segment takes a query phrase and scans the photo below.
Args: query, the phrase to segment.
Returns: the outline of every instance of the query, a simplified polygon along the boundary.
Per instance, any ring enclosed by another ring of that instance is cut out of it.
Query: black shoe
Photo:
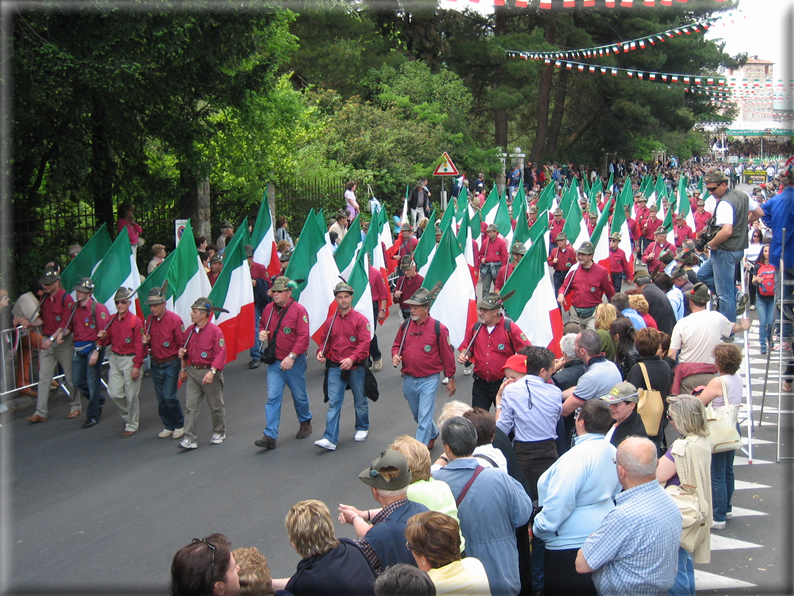
[[[276,449],[276,442],[273,438],[266,436],[268,435],[263,435],[262,439],[255,441],[255,446],[266,449]]]
[[[89,428],[94,426],[98,424],[98,420],[89,418],[83,423],[82,428]]]
[[[252,359],[249,363],[248,367],[250,368],[248,369],[258,369],[261,363],[260,360],[254,359]]]
[[[98,407],[98,415],[100,415],[101,416],[103,408],[102,404],[101,406],[100,404]]]

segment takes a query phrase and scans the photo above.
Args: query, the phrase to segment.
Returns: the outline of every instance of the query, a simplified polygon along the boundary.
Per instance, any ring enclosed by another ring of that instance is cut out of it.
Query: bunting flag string
[[[578,6],[585,8],[598,8],[595,0],[539,0],[539,9],[550,10],[556,8],[574,8]],[[657,6],[657,0],[609,0],[601,0],[598,2],[607,8],[613,9],[617,7],[624,8],[631,8],[635,6],[642,6],[652,8]],[[670,7],[676,4],[687,4],[688,0],[658,0],[658,5],[662,7]],[[530,0],[515,0],[514,4],[516,8],[527,8],[529,4]],[[506,6],[506,0],[492,0],[493,6]],[[480,4],[480,0],[468,0],[468,2],[475,4]],[[725,2],[725,0],[713,0],[716,2]],[[457,2],[457,0],[447,0],[450,2]],[[461,0],[462,3],[467,0]]]

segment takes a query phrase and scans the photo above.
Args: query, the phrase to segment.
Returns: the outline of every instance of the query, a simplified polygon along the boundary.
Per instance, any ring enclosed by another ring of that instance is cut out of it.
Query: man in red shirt
[[[400,230],[401,242],[397,251],[393,258],[400,261],[404,256],[409,256],[413,254],[418,243],[418,239],[414,235],[414,230],[408,222],[402,224]]]
[[[494,288],[496,292],[499,292],[505,284],[507,280],[513,272],[527,250],[525,245],[520,242],[515,242],[511,248],[511,254],[512,260],[506,267],[501,268],[494,284]]]
[[[638,229],[638,241],[639,245],[637,251],[639,257],[645,249],[645,241],[643,240],[645,224],[650,215],[650,212],[647,206],[647,198],[641,193],[635,194],[635,205],[634,212]]]
[[[483,296],[489,292],[492,284],[497,278],[500,269],[508,264],[508,249],[505,241],[499,234],[498,227],[494,224],[489,224],[486,229],[487,238],[483,242],[479,252],[481,291]]]
[[[107,389],[125,423],[125,427],[121,435],[123,439],[137,433],[139,425],[139,396],[142,379],[140,369],[143,364],[145,349],[142,343],[143,327],[142,320],[128,310],[134,291],[130,288],[121,287],[116,292],[114,300],[117,311],[106,328],[98,332],[99,343],[104,346],[111,345]]]
[[[447,327],[428,315],[433,299],[431,292],[425,288],[420,288],[406,303],[410,305],[411,317],[400,326],[392,346],[392,362],[395,368],[402,364],[402,389],[417,426],[415,438],[432,449],[439,432],[433,420],[436,394],[442,374],[448,379],[446,394],[451,397],[456,391],[454,376],[456,367],[454,353],[450,341]]]
[[[292,291],[296,284],[283,276],[276,278],[269,292],[273,300],[265,308],[259,321],[258,341],[268,341],[270,345],[275,347],[274,361],[268,362],[267,377],[267,401],[265,406],[266,424],[262,439],[255,441],[256,446],[267,449],[275,449],[279,428],[283,394],[285,385],[289,387],[300,426],[296,438],[301,439],[309,436],[312,431],[311,421],[313,417],[310,411],[305,376],[307,365],[306,353],[309,347],[309,328],[308,313],[302,305],[292,299]]]
[[[410,308],[403,303],[422,285],[424,278],[417,271],[415,263],[411,255],[406,255],[401,258],[399,268],[404,274],[397,279],[395,289],[393,293],[393,301],[398,303],[401,313],[402,319],[405,320],[410,316]]]
[[[566,296],[571,294],[571,320],[579,324],[582,329],[593,329],[595,324],[595,309],[605,296],[608,302],[615,293],[609,274],[606,268],[594,262],[593,257],[595,249],[594,244],[586,240],[577,251],[577,258],[579,266],[573,269],[566,277],[561,288],[558,292],[558,302],[562,307]]]
[[[550,256],[547,258],[547,262],[554,272],[553,276],[555,289],[555,293],[558,293],[566,276],[576,262],[576,256],[573,247],[569,244],[567,235],[563,232],[557,235],[555,239],[557,246],[551,250]]]
[[[656,205],[652,205],[649,209],[649,214],[642,225],[643,255],[649,244],[653,242],[656,230],[662,225],[662,221],[657,217],[658,209]]]
[[[663,227],[659,227],[655,233],[655,241],[650,244],[646,249],[642,258],[642,262],[647,264],[649,273],[652,275],[656,272],[663,272],[667,263],[674,259],[676,252],[675,247],[666,240],[667,230]]]
[[[675,244],[676,248],[680,248],[685,240],[695,240],[695,234],[685,221],[685,216],[682,214],[677,214],[674,226],[674,230]]]
[[[592,236],[592,234],[597,224],[598,220],[598,214],[594,212],[589,214],[588,220],[586,226],[587,224],[588,235]]]
[[[471,374],[471,359],[473,363],[472,407],[481,407],[487,411],[495,402],[495,397],[504,378],[502,370],[508,358],[513,355],[521,348],[530,344],[522,330],[512,321],[506,318],[502,310],[503,303],[499,293],[490,293],[477,303],[479,321],[468,330],[463,342],[459,347],[458,362],[467,367],[468,371],[464,368],[464,374]]]
[[[549,224],[549,230],[550,238],[556,239],[559,234],[563,232],[566,220],[562,218],[563,212],[559,207],[554,210],[552,219]]]
[[[151,313],[145,322],[144,331],[141,340],[145,350],[149,351],[151,358],[151,375],[158,404],[158,413],[165,428],[158,434],[159,438],[181,439],[184,434],[184,416],[177,393],[180,368],[179,349],[184,343],[185,329],[182,319],[176,313],[166,310],[166,296],[163,288],[154,287],[149,291],[146,303],[150,308]]]
[[[250,351],[251,360],[249,363],[249,369],[255,369],[259,367],[261,363],[261,355],[259,351],[260,340],[258,340],[259,328],[259,323],[263,310],[269,301],[270,277],[265,266],[259,263],[255,262],[253,258],[254,250],[253,246],[246,244],[244,248],[250,272],[253,289],[255,308],[254,343]]]
[[[60,364],[64,372],[65,382],[71,398],[69,418],[75,418],[83,412],[80,395],[72,384],[73,338],[68,336],[61,337],[74,307],[74,299],[61,288],[59,273],[48,268],[39,279],[44,291],[37,318],[29,323],[29,327],[42,327],[42,339],[39,351],[39,380],[36,412],[25,420],[36,423],[46,421],[48,417],[48,404],[52,381],[57,365]]]
[[[107,307],[93,299],[94,284],[90,278],[84,278],[72,289],[76,292],[77,301],[71,321],[63,333],[64,336],[71,334],[74,342],[74,353],[72,363],[72,372],[75,387],[88,399],[87,418],[82,427],[87,428],[97,425],[105,399],[101,392],[101,369],[104,353],[103,347],[97,344],[98,334],[109,323],[109,315]],[[67,417],[72,418],[79,414],[79,410],[73,410]],[[56,341],[63,342],[63,336]]]
[[[637,244],[640,238],[639,229],[637,222],[634,218],[631,217],[631,210],[629,205],[624,205],[624,211],[631,242],[632,258],[634,258],[634,254],[636,254],[639,248]]]
[[[623,250],[619,248],[619,243],[621,239],[621,235],[616,232],[610,235],[609,246],[609,258],[611,279],[613,287],[616,293],[621,291],[624,274],[628,283],[632,283],[632,273],[626,256]]]
[[[354,289],[346,283],[341,282],[334,287],[334,293],[337,306],[335,313],[329,316],[321,328],[320,345],[316,355],[318,361],[325,364],[327,379],[327,396],[329,404],[326,420],[326,427],[323,438],[314,442],[317,446],[331,451],[335,450],[338,442],[340,417],[346,386],[353,390],[356,425],[355,441],[360,442],[365,440],[368,434],[369,424],[367,398],[364,391],[365,379],[365,362],[368,356],[371,333],[370,327],[366,317],[352,308]]]
[[[226,361],[225,339],[222,330],[211,322],[212,313],[217,309],[207,297],[199,297],[191,307],[191,325],[187,331],[185,342],[178,352],[182,362],[182,368],[180,372],[180,381],[187,382],[185,404],[185,437],[179,444],[180,448],[190,450],[197,449],[196,420],[198,416],[202,398],[206,398],[211,414],[213,434],[209,444],[221,444],[225,439],[225,405],[223,397],[223,371]]]
[[[223,263],[223,258],[220,254],[216,254],[211,257],[209,261],[210,268],[210,272],[208,273],[208,277],[211,287],[215,284],[219,276],[222,269]]]
[[[370,345],[370,358],[372,361],[372,371],[378,371],[382,369],[382,354],[378,344],[376,333],[377,325],[378,324],[383,324],[387,316],[389,293],[388,287],[380,270],[370,265],[369,268],[369,280],[372,297],[373,319],[376,325],[372,330],[372,339]],[[438,234],[441,230],[436,229]]]
[[[537,221],[537,209],[535,205],[531,205],[528,210],[528,226],[531,228]]]
[[[713,215],[705,210],[705,202],[700,198],[697,203],[697,211],[693,214],[695,225],[695,232],[697,237],[699,237],[704,229],[708,221]]]

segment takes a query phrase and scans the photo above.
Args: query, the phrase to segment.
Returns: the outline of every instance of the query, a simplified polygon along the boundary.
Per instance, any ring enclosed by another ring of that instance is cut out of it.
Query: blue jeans
[[[759,322],[759,341],[761,346],[766,346],[768,338],[771,341],[773,333],[773,328],[775,315],[774,296],[763,296],[758,294],[756,298],[756,305]]]
[[[717,295],[719,302],[719,311],[731,322],[736,322],[736,290],[735,275],[736,265],[743,256],[743,251],[712,250],[710,257],[700,268],[697,274],[699,280],[707,285],[710,290]]]
[[[261,342],[259,338],[259,326],[261,317],[263,312],[263,308],[261,308],[257,305],[255,309],[254,342],[253,346],[250,350],[250,355],[252,360],[260,361],[261,357],[259,349]]]
[[[291,369],[287,370],[281,370],[281,361],[278,360],[267,367],[267,381],[268,399],[265,406],[265,412],[267,425],[263,433],[274,440],[278,438],[282,400],[285,385],[289,387],[298,419],[300,423],[312,420],[307,393],[305,375],[307,367],[306,353],[297,356]]]
[[[335,445],[338,443],[340,415],[346,388],[349,385],[353,392],[356,423],[355,427],[357,431],[369,430],[368,407],[367,399],[364,392],[365,372],[363,367],[359,366],[351,370],[347,383],[341,380],[342,369],[338,367],[328,368],[328,389],[329,405],[326,420],[326,429],[323,437]]]
[[[74,385],[88,400],[87,419],[93,419],[98,421],[100,417],[99,407],[104,404],[105,399],[101,391],[101,364],[104,359],[104,349],[99,352],[96,366],[90,366],[88,362],[91,353],[87,356],[83,356],[75,353],[72,360],[72,380]]]
[[[433,419],[436,393],[439,383],[440,372],[426,377],[416,377],[408,375],[404,375],[402,384],[403,392],[415,421],[417,422],[416,440],[426,445],[440,433]]]
[[[711,469],[712,493],[713,517],[715,521],[722,522],[726,521],[726,514],[733,509],[731,503],[734,490],[734,476],[733,465],[736,451],[732,450],[712,454]]]
[[[679,546],[678,559],[678,572],[674,583],[667,596],[695,596],[696,592],[695,583],[693,561],[690,553]]]
[[[179,358],[164,364],[158,364],[152,361],[151,373],[158,404],[158,413],[165,428],[172,431],[184,427],[184,417],[180,402],[177,396],[178,380],[181,364]]]

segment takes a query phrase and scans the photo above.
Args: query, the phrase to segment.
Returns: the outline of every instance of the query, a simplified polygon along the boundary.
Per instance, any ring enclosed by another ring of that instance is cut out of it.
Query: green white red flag
[[[102,225],[81,250],[75,258],[68,264],[60,275],[61,285],[67,292],[72,292],[72,288],[79,283],[80,279],[86,277],[93,278],[94,271],[100,263],[112,245],[112,241],[107,230],[106,223]]]
[[[349,277],[354,265],[362,243],[360,225],[360,219],[358,216],[350,225],[344,237],[333,255],[341,276],[345,279]]]
[[[623,251],[626,256],[631,274],[629,279],[633,280],[634,272],[634,259],[631,247],[631,239],[630,232],[625,214],[623,201],[625,197],[623,192],[617,198],[610,230],[610,233],[619,233],[621,236],[618,246]],[[628,203],[630,208],[632,203]]]
[[[604,267],[611,272],[609,260],[609,208],[607,204],[599,218],[591,236],[590,240],[594,245],[595,249],[593,259],[597,263]]]
[[[95,284],[94,291],[94,298],[107,307],[110,314],[114,314],[116,310],[114,299],[116,291],[121,287],[136,289],[141,285],[140,276],[130,243],[127,227],[124,227],[120,232],[94,271],[92,278]],[[130,306],[130,311],[137,315],[140,311],[135,299]]]
[[[264,266],[271,277],[277,276],[280,272],[280,264],[275,241],[273,219],[267,200],[267,196],[265,193],[262,200],[257,218],[251,235],[250,242],[254,249],[253,256],[253,261]]]
[[[368,258],[365,251],[360,250],[351,268],[349,278],[346,278],[348,283],[354,290],[352,302],[355,310],[366,316],[371,334],[374,327],[371,286],[369,282],[368,263]]]

